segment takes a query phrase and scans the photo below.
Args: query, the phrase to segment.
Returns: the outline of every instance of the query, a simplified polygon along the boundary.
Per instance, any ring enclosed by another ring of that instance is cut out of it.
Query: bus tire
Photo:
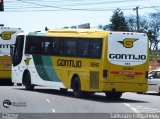
[[[10,83],[10,86],[14,86],[14,83]]]
[[[21,83],[17,83],[17,86],[22,86],[22,84]]]
[[[105,92],[106,97],[109,99],[120,99],[121,95],[122,97],[122,92]]]
[[[68,89],[64,88],[60,88],[60,91],[63,92],[67,92]]]
[[[74,77],[74,78],[72,82],[73,96],[77,98],[81,97],[82,96],[81,85],[80,80],[78,76]]]
[[[23,85],[24,85],[26,90],[33,90],[34,89],[34,85],[31,84],[31,77],[29,72],[27,72],[24,74],[23,81]]]

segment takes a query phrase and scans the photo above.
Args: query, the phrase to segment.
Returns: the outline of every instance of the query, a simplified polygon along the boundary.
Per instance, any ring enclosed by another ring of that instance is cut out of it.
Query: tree
[[[133,32],[137,32],[137,28],[136,16],[130,15],[132,16],[126,16],[126,20],[129,28],[129,31]],[[146,16],[140,16],[139,19],[139,31],[138,32],[145,33],[148,28],[148,22]]]
[[[141,16],[140,19],[140,25],[139,32],[144,33],[146,33],[148,37],[150,44],[150,51],[152,50],[156,51],[154,50],[158,50],[158,46],[159,40],[158,41],[159,33],[160,23],[159,18],[160,20],[160,14],[156,13],[152,14],[148,15],[150,16]],[[128,20],[126,20],[128,24],[129,30],[129,31],[134,32],[138,31],[136,29],[137,24],[136,26],[136,17],[134,16],[127,16],[126,19]]]
[[[99,24],[98,29],[106,30],[110,30],[110,24],[106,25],[102,26],[104,25],[100,25]]]
[[[115,31],[128,31],[129,30],[126,20],[125,22],[125,18],[122,11],[118,8],[114,11],[114,12],[110,20],[111,22],[110,26],[110,30]]]

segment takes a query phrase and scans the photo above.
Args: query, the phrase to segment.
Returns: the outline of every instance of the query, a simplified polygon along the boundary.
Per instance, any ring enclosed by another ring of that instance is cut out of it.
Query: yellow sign
[[[5,31],[1,33],[0,36],[3,40],[10,40],[11,39],[11,35],[17,32],[9,31]]]
[[[26,60],[24,60],[26,65],[29,65],[29,62],[31,58],[26,58]]]
[[[133,43],[139,39],[133,38],[126,38],[122,41],[117,41],[120,43],[126,48],[132,48],[133,47]]]

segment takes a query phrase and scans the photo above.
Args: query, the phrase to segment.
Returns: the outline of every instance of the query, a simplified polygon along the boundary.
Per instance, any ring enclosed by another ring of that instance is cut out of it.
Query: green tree
[[[133,32],[137,32],[137,24],[136,17],[137,16],[129,15],[131,16],[126,16],[126,21],[128,25],[129,29],[129,31]],[[145,33],[147,32],[145,31],[147,31],[149,26],[148,25],[149,21],[148,23],[148,18],[145,16],[140,16],[139,19],[139,31],[138,32]]]
[[[149,38],[150,42],[150,44],[153,44],[153,46],[152,46],[154,51],[157,51],[158,49],[158,44],[160,41],[158,39],[160,32],[160,19],[159,21],[160,17],[160,13],[158,12],[159,13],[155,13],[149,14],[149,25],[148,23],[149,27],[147,34]]]
[[[140,20],[139,26],[140,24],[139,32],[144,33],[146,33],[148,37],[150,44],[150,51],[153,50],[155,51],[158,50],[158,44],[160,41],[158,40],[160,29],[160,24],[159,26],[160,22],[159,20],[160,18],[160,13],[151,13],[153,14],[149,14],[148,16],[141,16],[139,22]],[[136,32],[137,31],[136,16],[126,16],[126,20],[128,24],[129,28],[129,31],[134,32]]]
[[[129,30],[126,20],[125,22],[125,18],[122,11],[120,10],[122,9],[117,8],[114,12],[110,20],[111,22],[110,26],[110,30],[115,31],[128,31]]]

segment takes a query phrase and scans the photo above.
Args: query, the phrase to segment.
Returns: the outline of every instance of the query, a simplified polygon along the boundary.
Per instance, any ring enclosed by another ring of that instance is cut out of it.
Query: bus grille
[[[93,89],[99,89],[99,72],[94,71],[90,71],[90,88]]]

